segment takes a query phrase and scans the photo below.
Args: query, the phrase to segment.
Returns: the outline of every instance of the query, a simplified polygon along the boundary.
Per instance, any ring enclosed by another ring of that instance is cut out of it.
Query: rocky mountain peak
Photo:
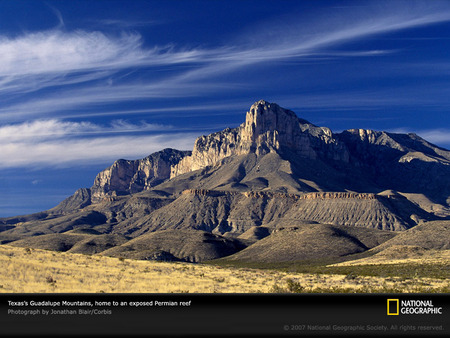
[[[335,139],[330,129],[316,126],[298,117],[293,111],[285,109],[274,103],[269,103],[263,99],[254,103],[246,114],[245,122],[238,127],[233,129],[228,128],[222,131],[197,138],[191,155],[184,158],[172,168],[171,178],[192,171],[213,165],[225,157],[254,153],[259,156],[287,149],[298,156],[310,159],[323,158],[348,162],[348,152],[344,145]]]
[[[183,158],[191,154],[191,152],[167,148],[163,150],[152,154],[143,159],[135,160],[117,160],[109,167],[98,174],[94,181],[94,183],[90,190],[92,194],[92,201],[97,202],[102,200],[105,196],[124,195],[139,192],[150,188],[170,178],[171,167],[176,164]]]
[[[284,158],[300,158],[307,161],[318,160],[338,167],[349,164],[369,171],[376,177],[383,177],[397,162],[400,167],[403,162],[419,163],[421,169],[426,162],[429,167],[433,163],[449,163],[450,157],[447,151],[439,148],[412,134],[398,134],[360,129],[351,129],[335,135],[327,127],[319,127],[297,116],[295,112],[264,100],[260,100],[254,103],[246,113],[244,122],[236,128],[228,128],[211,134],[198,137],[191,152],[182,152],[171,149],[166,149],[140,160],[129,161],[123,160],[116,161],[112,166],[99,173],[90,191],[92,201],[97,202],[110,195],[121,195],[138,192],[149,189],[170,178],[214,165],[228,157],[255,154],[258,158],[270,153],[283,153]],[[387,186],[403,183],[402,186],[408,186],[407,175],[401,175]],[[401,181],[404,176],[406,181]]]
[[[299,120],[295,113],[289,110],[281,108],[279,105],[262,100],[260,100],[252,105],[246,115],[243,131],[243,140],[257,142],[260,135],[265,135],[269,132],[277,131],[277,134],[289,135],[298,134],[300,131]]]
[[[258,101],[251,106],[240,126],[197,137],[192,152],[165,149],[138,160],[119,160],[98,174],[91,189],[82,188],[54,208],[40,213],[0,220],[0,231],[7,236],[0,241],[21,238],[25,230],[33,237],[36,233],[69,232],[77,228],[103,234],[111,233],[135,237],[149,232],[184,228],[237,235],[256,227],[282,227],[311,221],[327,224],[348,225],[388,230],[404,230],[421,222],[442,217],[450,217],[450,151],[435,146],[414,134],[401,134],[361,129],[352,129],[333,134],[329,128],[316,126],[299,118],[292,111],[266,101]],[[25,222],[25,226],[15,226]]]

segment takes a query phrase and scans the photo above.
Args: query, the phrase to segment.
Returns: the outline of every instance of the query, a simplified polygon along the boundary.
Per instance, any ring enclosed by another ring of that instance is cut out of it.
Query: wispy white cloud
[[[160,131],[169,131],[174,128],[170,126],[143,122],[139,124],[134,124],[124,120],[113,120],[108,126],[104,126],[85,121],[79,122],[65,121],[53,119],[47,120],[36,120],[19,124],[13,124],[5,125],[0,127],[0,143],[17,142],[28,140],[34,141],[79,136],[90,136],[102,134],[115,134],[137,132]]]
[[[123,33],[119,36],[108,36],[98,31],[90,32],[80,30],[72,32],[67,32],[55,29],[48,31],[27,34],[14,38],[0,37],[0,93],[19,94],[39,90],[46,87],[67,85],[77,83],[86,83],[107,78],[121,70],[146,66],[153,66],[170,65],[193,62],[197,62],[203,52],[196,50],[174,50],[173,46],[155,47],[151,49],[143,49],[140,35],[136,33]]]
[[[0,168],[21,167],[25,166],[42,167],[55,167],[94,164],[110,163],[119,158],[135,159],[144,157],[152,153],[168,147],[179,149],[191,149],[196,136],[188,134],[166,134],[164,135],[110,137],[102,137],[91,139],[59,140],[52,141],[50,140],[38,143],[20,142],[14,142],[0,145]]]
[[[450,129],[442,128],[438,128],[440,129],[435,129],[421,130],[414,132],[426,140],[432,143],[447,145],[447,148],[450,148]]]
[[[153,25],[162,24],[163,22],[162,20],[158,20],[154,19],[150,20],[137,20],[133,19],[129,20],[119,19],[104,19],[100,20],[97,20],[93,23],[98,26],[111,26],[122,29],[128,29],[132,28],[149,26]]]
[[[138,131],[157,131],[161,126],[148,124],[136,125],[119,120],[106,127],[89,122],[70,122],[50,118],[56,116],[82,116],[84,111],[93,111],[96,116],[170,110],[175,111],[196,109],[206,111],[208,107],[178,107],[139,109],[106,110],[105,106],[130,101],[205,95],[243,88],[236,84],[218,79],[224,74],[234,74],[239,70],[284,60],[303,60],[327,57],[375,57],[399,51],[381,49],[344,51],[343,44],[373,35],[442,22],[450,20],[450,6],[444,1],[421,7],[412,2],[398,3],[387,2],[379,7],[369,8],[363,6],[341,15],[324,15],[309,23],[307,18],[282,24],[274,21],[259,27],[256,33],[248,32],[226,46],[179,48],[169,43],[165,46],[145,47],[138,33],[123,33],[115,36],[96,31],[55,29],[36,33],[28,33],[14,37],[0,36],[0,120],[4,122],[32,121],[0,127],[0,167],[24,166],[33,163],[38,165],[63,164],[78,162],[114,160],[118,157],[139,157],[168,146],[189,150],[195,136],[186,133],[130,136],[118,133]],[[401,96],[383,95],[386,91],[297,96],[294,102],[308,108],[327,108],[369,107],[379,104],[404,104],[410,100],[411,92]],[[424,133],[433,142],[447,142],[446,131]],[[135,77],[127,75],[143,68],[146,76]],[[55,12],[62,27],[65,20]],[[151,72],[163,66],[164,72]],[[291,105],[286,100],[283,105]]]
[[[320,55],[331,57],[335,56],[338,57],[363,57],[378,56],[390,54],[395,53],[400,51],[398,50],[367,50],[363,51],[329,51],[321,53],[315,53],[314,56],[322,56]]]
[[[45,31],[47,32],[32,33],[14,38],[3,37],[0,41],[0,76],[7,76],[16,77],[24,75],[69,72],[73,72],[92,69],[98,70],[108,68],[113,65],[117,66],[131,60],[135,61],[140,59],[139,44],[140,36],[131,34],[126,35],[116,38],[110,38],[99,32],[93,32],[77,31],[69,33],[57,30]]]
[[[58,20],[58,24],[57,28],[61,28],[65,26],[64,20],[62,15],[60,11],[56,8],[52,6],[48,3],[45,4],[51,9],[51,11],[54,13]]]
[[[417,129],[411,128],[402,127],[398,128],[390,129],[387,131],[394,133],[403,133],[401,134],[413,133],[418,135],[422,138],[429,142],[450,148],[450,129],[446,128],[424,129]]]
[[[324,15],[309,23],[307,18],[282,24],[268,21],[254,33],[247,33],[227,46],[206,47],[178,48],[169,43],[165,46],[144,47],[142,37],[136,33],[123,33],[118,36],[107,35],[98,31],[90,32],[81,30],[69,32],[57,29],[14,37],[0,37],[0,94],[9,94],[0,109],[3,120],[18,120],[45,113],[57,112],[94,104],[121,102],[129,100],[171,97],[185,97],[236,89],[235,84],[221,83],[214,78],[223,74],[232,73],[242,68],[275,61],[329,56],[350,57],[379,56],[394,52],[389,50],[337,51],[332,49],[344,43],[376,34],[396,31],[450,20],[450,6],[444,2],[436,2],[432,5],[423,6],[419,3],[406,2],[396,3],[388,2],[378,6],[355,8],[342,14]],[[175,67],[165,75],[157,77],[149,77],[139,80],[122,79],[115,81],[114,76],[125,70],[161,66]],[[57,87],[57,92],[42,95],[38,98],[27,95],[19,104],[9,97],[17,98],[19,94],[29,94],[49,87]],[[182,65],[190,65],[190,68],[178,67]],[[82,84],[83,88],[73,87]]]
[[[37,121],[27,122],[20,124],[11,124],[0,127],[0,144],[20,142],[26,140],[32,140],[33,142],[38,140],[52,138],[59,138],[64,136],[96,131],[98,132],[101,128],[93,123],[87,122],[66,122],[55,120],[35,120]]]
[[[143,123],[138,125],[119,120],[106,127],[87,122],[73,122],[53,120],[47,120],[0,127],[0,168],[20,167],[25,166],[42,167],[67,166],[71,165],[109,163],[120,157],[127,158],[141,158],[161,149],[169,147],[180,149],[191,149],[196,136],[191,133],[162,133],[163,126]],[[152,136],[143,131],[160,131]],[[128,133],[133,135],[122,135]]]
[[[123,32],[118,36],[109,36],[99,31],[91,31],[78,30],[70,32],[55,29],[47,31],[26,34],[12,38],[4,36],[0,38],[0,77],[17,77],[25,75],[46,74],[62,74],[96,70],[119,69],[142,66],[158,66],[201,61],[210,51],[197,49],[188,50],[184,49],[175,50],[174,46],[169,43],[165,46],[157,46],[150,49],[142,47],[142,38],[140,34]]]
[[[276,18],[266,20],[263,25],[259,23],[248,31],[239,41],[256,47],[261,45],[262,40],[270,48],[273,44],[284,47],[281,53],[285,54],[287,50],[294,51],[298,49],[328,47],[377,34],[407,29],[448,21],[450,13],[450,7],[447,1],[400,1],[379,0],[361,2],[361,6],[350,6],[341,11],[336,11],[333,7],[324,8],[319,12],[315,12],[312,16],[310,12],[294,13],[289,17],[284,16],[280,19]]]
[[[30,100],[0,107],[0,121],[12,121],[28,119],[32,118],[36,116],[43,117],[50,117],[53,115],[61,116],[66,111],[72,111],[83,108],[90,108],[95,107],[99,113],[98,105],[113,104],[119,102],[124,102],[138,100],[143,100],[197,96],[200,92],[204,95],[216,91],[225,91],[231,87],[235,89],[236,86],[212,83],[205,87],[206,83],[173,83],[171,80],[166,82],[162,81],[157,83],[132,84],[112,86],[94,85],[81,88],[55,92],[41,97],[35,97]]]

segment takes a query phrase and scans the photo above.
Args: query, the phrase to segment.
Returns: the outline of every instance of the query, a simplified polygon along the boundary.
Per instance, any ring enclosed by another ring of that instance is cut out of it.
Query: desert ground
[[[435,257],[433,252],[428,252],[420,258],[402,262],[374,256],[357,261],[306,268],[255,268],[246,266],[182,263],[176,263],[136,260],[95,255],[76,254],[2,245],[0,249],[0,268],[2,272],[0,283],[0,292],[7,293],[278,293],[299,292],[303,293],[320,292],[346,293],[367,292],[398,292],[413,293],[450,292],[449,268],[450,259],[449,250],[438,252],[439,257]]]

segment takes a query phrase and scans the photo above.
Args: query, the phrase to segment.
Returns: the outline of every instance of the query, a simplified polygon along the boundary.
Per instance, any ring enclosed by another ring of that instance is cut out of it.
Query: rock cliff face
[[[91,199],[94,203],[99,201],[108,196],[122,195],[139,192],[150,188],[170,178],[171,167],[176,164],[184,157],[191,152],[180,151],[172,149],[165,149],[143,159],[137,160],[118,160],[111,166],[98,174],[91,189]]]
[[[432,220],[433,216],[425,212],[405,198],[399,197],[388,197],[370,193],[336,192],[319,192],[299,194],[290,194],[268,191],[254,191],[248,192],[224,191],[201,189],[187,189],[176,200],[154,211],[145,217],[130,223],[126,235],[133,237],[138,237],[146,233],[155,231],[181,229],[195,229],[223,235],[228,234],[239,235],[256,226],[263,226],[273,229],[313,221],[318,223],[351,226],[393,231],[402,231],[414,226],[420,222]]]
[[[0,219],[0,243],[75,252],[94,253],[102,252],[113,256],[144,259],[198,261],[230,255],[242,249],[242,253],[234,254],[238,259],[266,261],[313,259],[320,257],[338,257],[370,249],[393,237],[396,231],[408,232],[436,220],[444,220],[447,231],[450,217],[450,151],[438,147],[413,134],[398,134],[360,129],[352,129],[333,134],[330,129],[316,126],[297,117],[295,113],[265,101],[258,101],[248,110],[244,123],[233,129],[229,128],[197,139],[192,152],[165,149],[140,160],[119,160],[98,174],[91,189],[81,188],[54,208],[36,214]],[[447,238],[441,227],[429,227],[431,236]],[[418,235],[417,239],[429,242],[429,237]]]
[[[238,127],[233,129],[228,128],[220,132],[197,138],[191,157],[187,156],[172,168],[171,177],[175,177],[181,174],[209,166],[226,157],[234,155],[241,155],[253,152],[259,155],[263,155],[286,148],[300,156],[309,159],[323,158],[324,159],[348,162],[349,156],[346,147],[334,137],[330,129],[323,127],[317,127],[305,120],[299,119],[294,112],[282,108],[276,104],[261,100],[252,105],[246,116],[245,122]]]
[[[252,105],[246,115],[245,122],[235,129],[228,128],[222,131],[199,137],[195,142],[192,153],[168,149],[153,154],[141,160],[130,161],[118,160],[110,167],[98,174],[91,189],[91,201],[96,204],[105,197],[123,195],[147,190],[165,181],[193,171],[220,164],[225,159],[243,155],[253,154],[258,159],[272,153],[281,154],[286,153],[289,161],[293,159],[312,165],[312,161],[324,163],[349,179],[349,171],[360,180],[374,184],[368,191],[379,191],[392,188],[399,191],[410,192],[422,191],[440,203],[449,204],[445,200],[450,187],[450,180],[446,177],[450,167],[450,152],[433,145],[414,134],[398,134],[360,129],[352,129],[333,134],[329,128],[316,126],[300,118],[292,111],[282,108],[276,104],[261,100]],[[350,187],[339,184],[330,191],[344,190]],[[325,175],[323,182],[329,181],[331,176],[329,171]],[[309,175],[303,182],[309,184],[313,176]],[[414,180],[420,189],[410,187]],[[259,180],[256,174],[254,179]]]
[[[403,192],[420,192],[442,203],[448,203],[448,198],[450,191],[450,152],[430,143],[413,133],[405,134],[400,134],[360,129],[351,129],[335,135],[346,146],[349,152],[349,162],[352,167],[361,167],[366,174],[371,176],[373,180],[378,186]]]
[[[283,148],[287,148],[295,152],[300,156],[311,159],[321,158],[348,162],[348,154],[345,146],[335,139],[330,129],[323,127],[318,127],[305,120],[298,118],[294,112],[282,108],[276,104],[267,102],[262,100],[255,103],[246,114],[246,121],[241,127],[242,131],[241,138],[244,144],[250,145],[249,149],[254,149],[259,154],[264,154],[273,150],[279,150]]]
[[[389,163],[389,161],[394,160],[400,163],[405,162],[410,162],[415,159],[427,162],[450,164],[450,152],[444,149],[438,147],[430,143],[413,133],[405,134],[398,134],[381,131],[377,131],[361,129],[349,129],[335,136],[349,149],[350,157],[350,162],[358,165],[358,162],[373,163]]]

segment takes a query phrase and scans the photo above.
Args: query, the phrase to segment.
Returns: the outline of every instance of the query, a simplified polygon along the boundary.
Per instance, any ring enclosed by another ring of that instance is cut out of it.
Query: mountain
[[[192,153],[188,151],[180,151],[172,149],[165,149],[161,151],[150,155],[144,159],[129,161],[121,159],[117,161],[110,167],[104,170],[98,174],[91,189],[91,199],[94,203],[99,201],[108,196],[126,195],[149,189],[169,179],[171,175],[171,168],[180,162],[180,160]]]
[[[304,224],[299,223],[295,226],[287,227],[278,227],[273,233],[241,251],[225,258],[232,261],[236,260],[248,262],[266,262],[270,263],[277,262],[315,260],[323,258],[346,256],[363,252],[372,248],[396,236],[393,232],[368,229],[364,229],[353,227],[346,227],[310,222]]]
[[[439,263],[444,269],[448,269],[448,262],[450,258],[450,238],[448,234],[450,231],[450,221],[432,221],[420,224],[413,228],[402,232],[379,245],[373,247],[368,252],[373,254],[368,257],[338,264],[336,265],[347,265],[386,264],[399,263],[399,261],[406,261],[423,264],[427,262]],[[238,259],[233,256],[229,256],[229,259]]]
[[[35,214],[0,219],[0,243],[10,243],[14,245],[70,250],[144,259],[181,260],[195,262],[232,255],[233,259],[273,261],[310,259],[325,256],[336,257],[370,250],[403,232],[431,221],[449,222],[450,216],[450,151],[440,148],[413,134],[398,134],[353,128],[336,134],[326,127],[318,127],[274,103],[259,101],[251,106],[240,126],[197,138],[192,151],[165,149],[140,160],[119,160],[98,174],[91,188],[82,188],[54,208]],[[368,244],[367,235],[377,240]],[[185,240],[189,242],[181,249],[180,244]]]

